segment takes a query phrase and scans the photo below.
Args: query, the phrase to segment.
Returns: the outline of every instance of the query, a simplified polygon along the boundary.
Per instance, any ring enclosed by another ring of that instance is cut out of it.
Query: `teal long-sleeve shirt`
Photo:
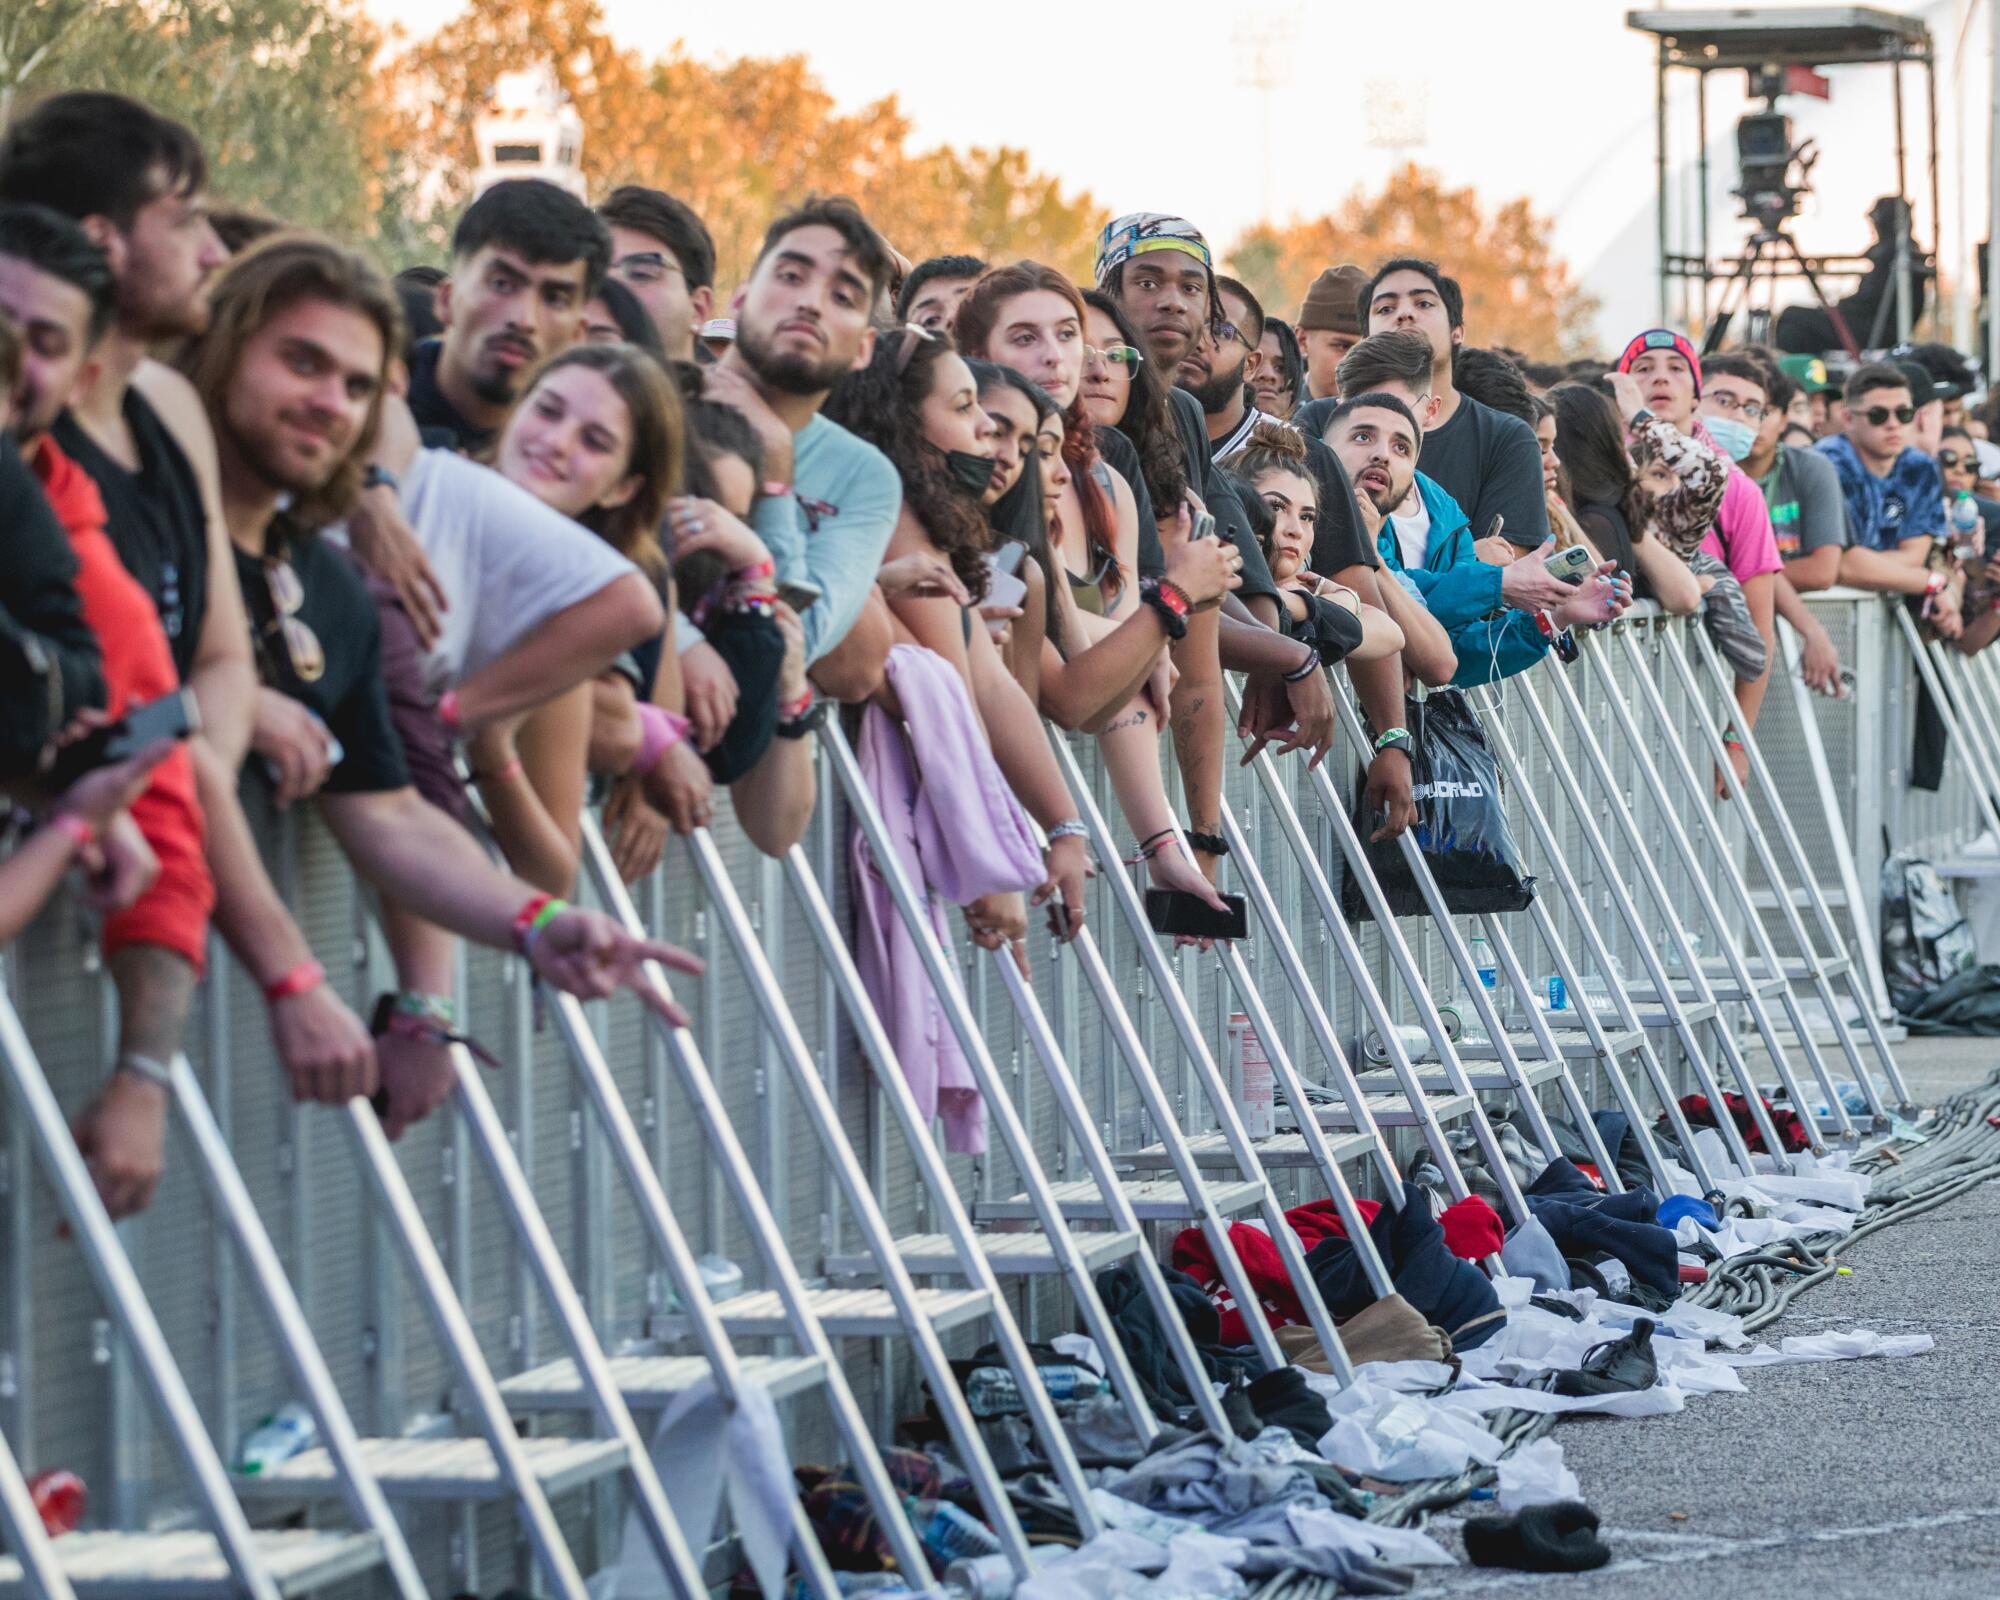
[[[1474,687],[1509,677],[1539,662],[1549,646],[1530,614],[1506,608],[1501,591],[1503,569],[1477,558],[1470,523],[1454,498],[1419,471],[1415,482],[1431,521],[1423,567],[1405,569],[1392,525],[1387,518],[1378,537],[1378,553],[1385,566],[1408,575],[1428,610],[1449,635],[1460,665],[1452,680],[1454,687]]]

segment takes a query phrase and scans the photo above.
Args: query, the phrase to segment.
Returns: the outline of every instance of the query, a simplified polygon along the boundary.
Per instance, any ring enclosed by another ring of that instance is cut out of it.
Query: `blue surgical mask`
[[[1732,462],[1741,462],[1749,455],[1756,441],[1757,431],[1752,425],[1737,419],[1721,416],[1704,416],[1702,420],[1714,443]]]

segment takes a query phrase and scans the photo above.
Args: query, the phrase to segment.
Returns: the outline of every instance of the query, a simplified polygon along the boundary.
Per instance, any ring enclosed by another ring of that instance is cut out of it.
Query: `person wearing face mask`
[[[1772,397],[1773,370],[1751,354],[1726,353],[1710,357],[1704,365],[1698,415],[1714,443],[1763,493],[1784,568],[1773,581],[1774,609],[1799,634],[1803,647],[1802,673],[1809,686],[1826,695],[1838,693],[1840,662],[1830,636],[1802,598],[1802,591],[1826,588],[1837,580],[1841,551],[1846,543],[1846,520],[1836,475],[1825,460],[1809,452],[1786,452],[1776,443],[1784,412]]]
[[[942,658],[961,678],[996,763],[1023,808],[1041,825],[1049,841],[1043,878],[1033,892],[1033,904],[1047,907],[1052,934],[1066,941],[1083,925],[1087,868],[1085,833],[1030,701],[1006,667],[989,633],[970,608],[987,593],[988,575],[983,556],[990,539],[981,502],[993,476],[992,424],[979,404],[976,381],[951,339],[911,325],[882,336],[867,361],[836,388],[825,406],[826,417],[886,455],[902,482],[902,503],[886,552],[888,560],[943,556],[958,588],[943,596],[908,590],[888,597],[897,645],[915,644]],[[1018,892],[982,895],[964,908],[970,933],[986,949],[1012,948],[1024,959],[1028,912]]]

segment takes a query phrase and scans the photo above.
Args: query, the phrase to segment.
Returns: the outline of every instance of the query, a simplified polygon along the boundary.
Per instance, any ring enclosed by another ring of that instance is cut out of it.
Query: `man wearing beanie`
[[[1309,288],[1294,326],[1306,367],[1306,382],[1309,399],[1335,398],[1338,394],[1336,371],[1339,363],[1363,335],[1358,300],[1368,278],[1358,266],[1345,264],[1323,270]]]

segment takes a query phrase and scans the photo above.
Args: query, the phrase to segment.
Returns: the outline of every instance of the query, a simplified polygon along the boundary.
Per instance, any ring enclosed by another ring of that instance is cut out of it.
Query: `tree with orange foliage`
[[[1534,214],[1525,199],[1515,199],[1488,213],[1472,188],[1448,189],[1438,174],[1410,163],[1393,173],[1383,191],[1369,196],[1357,189],[1332,214],[1278,228],[1264,223],[1244,234],[1228,254],[1233,271],[1259,294],[1274,314],[1290,318],[1319,271],[1348,261],[1367,269],[1392,256],[1411,255],[1437,260],[1463,286],[1469,339],[1482,346],[1507,346],[1544,359],[1564,359],[1588,354],[1598,302],[1577,286],[1566,263],[1553,253],[1548,222]]]
[[[769,220],[784,206],[812,191],[850,194],[898,249],[911,258],[970,250],[1003,260],[1031,255],[1074,273],[1085,272],[1102,209],[1032,170],[1025,153],[1011,149],[912,153],[909,124],[892,97],[842,111],[801,56],[739,59],[709,66],[678,49],[650,64],[612,42],[596,0],[475,0],[462,15],[396,59],[395,95],[403,110],[402,160],[428,181],[436,215],[447,216],[461,206],[474,162],[471,127],[501,73],[549,62],[585,125],[582,168],[594,194],[629,181],[673,192],[700,213],[717,241],[719,279],[726,288],[746,268]]]

